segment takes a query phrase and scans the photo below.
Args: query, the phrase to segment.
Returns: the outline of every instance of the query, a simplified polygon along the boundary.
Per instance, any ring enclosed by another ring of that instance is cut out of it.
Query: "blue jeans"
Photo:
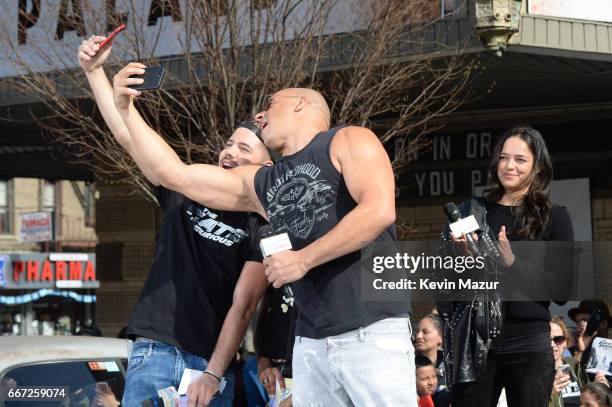
[[[129,355],[128,365],[126,375],[126,383],[122,403],[122,407],[140,407],[143,400],[157,397],[158,390],[172,386],[178,389],[184,369],[188,368],[202,371],[206,369],[208,361],[201,357],[160,342],[145,338],[138,338],[134,343]],[[234,381],[234,373],[228,370],[224,376],[227,383],[223,393],[212,401],[210,406],[219,407],[231,407],[233,403]]]
[[[320,339],[313,339],[297,336],[293,352],[293,406],[298,407],[322,406],[345,407],[393,406],[416,407],[417,401],[414,356],[414,350],[411,340],[411,326],[408,318],[388,318],[359,329]]]

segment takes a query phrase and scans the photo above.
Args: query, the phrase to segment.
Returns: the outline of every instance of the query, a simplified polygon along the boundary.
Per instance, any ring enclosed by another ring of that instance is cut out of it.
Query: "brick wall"
[[[99,240],[98,252],[113,258],[100,259],[98,271],[101,286],[97,291],[96,321],[105,336],[116,336],[120,329],[125,326],[137,300],[153,260],[155,239],[160,214],[157,205],[134,193],[125,185],[99,185],[100,196],[96,204],[96,229]]]

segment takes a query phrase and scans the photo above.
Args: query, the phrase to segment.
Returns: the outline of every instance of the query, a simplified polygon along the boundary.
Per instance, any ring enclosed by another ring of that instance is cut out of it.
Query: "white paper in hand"
[[[186,368],[185,368],[179,385],[178,394],[182,396],[187,394],[187,390],[189,385],[203,375],[202,371]],[[226,386],[226,381],[224,377],[222,377],[219,386],[219,393],[222,393]]]
[[[282,234],[271,236],[260,240],[260,247],[264,258],[278,252],[283,251],[289,250],[292,248],[291,243],[289,237],[287,233],[282,233]]]
[[[466,234],[471,233],[479,229],[479,226],[474,216],[471,215],[458,221],[450,224],[449,226],[455,238],[460,238],[462,234]]]

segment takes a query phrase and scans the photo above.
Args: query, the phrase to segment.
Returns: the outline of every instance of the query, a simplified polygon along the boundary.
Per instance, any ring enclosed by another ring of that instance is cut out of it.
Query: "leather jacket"
[[[494,291],[478,291],[473,294],[471,300],[459,301],[437,301],[437,308],[444,323],[443,333],[444,361],[447,378],[447,384],[450,388],[455,383],[475,382],[486,370],[486,363],[489,350],[499,348],[501,343],[504,315],[504,304],[501,300],[501,293]],[[484,270],[489,278],[501,279],[501,261],[497,246],[495,235],[491,233],[486,221],[486,210],[483,198],[473,198],[462,203],[459,208],[463,218],[473,214],[480,228],[475,232],[478,236],[478,246],[486,264]],[[442,234],[442,240],[450,243],[450,230],[448,226]],[[446,244],[446,251],[451,246],[455,245]],[[460,254],[455,251],[454,255]]]

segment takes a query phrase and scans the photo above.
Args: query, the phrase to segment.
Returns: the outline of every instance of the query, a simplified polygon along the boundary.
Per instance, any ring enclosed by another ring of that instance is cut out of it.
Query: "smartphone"
[[[571,369],[569,364],[561,364],[557,369],[557,371],[570,376],[570,377],[572,376]]]
[[[100,49],[112,41],[116,36],[118,34],[126,28],[126,24],[122,24],[114,30],[108,37],[99,44]]]
[[[137,85],[130,85],[129,87],[133,89],[140,90],[147,90],[156,89],[160,87],[164,76],[165,70],[165,66],[151,66],[146,68],[145,69],[145,73],[142,75],[133,75],[129,77],[134,78],[141,78],[145,81],[141,84]]]
[[[598,308],[596,308],[594,312],[591,315],[587,323],[587,325],[585,331],[585,335],[588,336],[592,336],[595,332],[599,326],[602,320],[602,311]]]

